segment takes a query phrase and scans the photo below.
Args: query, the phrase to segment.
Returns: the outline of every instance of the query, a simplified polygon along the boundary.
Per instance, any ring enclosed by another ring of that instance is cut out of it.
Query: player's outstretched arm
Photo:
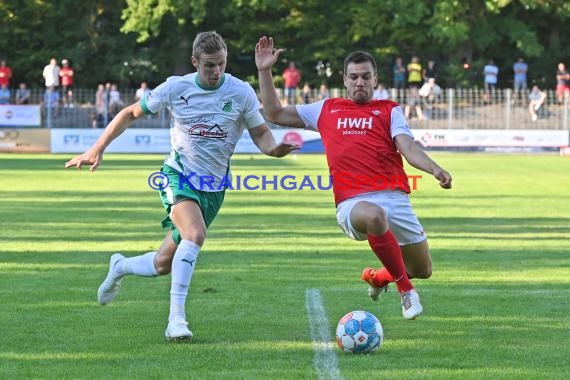
[[[297,111],[295,106],[282,107],[275,88],[272,75],[271,70],[277,59],[284,49],[274,49],[274,43],[271,37],[268,38],[264,36],[260,38],[255,47],[255,60],[258,71],[260,90],[260,95],[264,110],[264,114],[267,120],[279,125],[297,128],[304,128],[305,126]]]
[[[434,161],[422,150],[418,147],[411,137],[404,134],[395,136],[395,141],[398,151],[402,154],[409,164],[418,169],[433,175],[438,180],[441,187],[445,189],[450,189],[452,186],[452,178],[450,174],[442,168]]]
[[[90,171],[95,171],[100,164],[103,158],[103,153],[106,148],[113,140],[119,136],[137,119],[143,116],[144,112],[141,107],[139,101],[121,110],[109,124],[105,129],[103,133],[93,146],[84,153],[73,158],[65,163],[65,168],[76,167],[80,170],[82,165],[90,165]]]
[[[274,137],[270,129],[266,124],[262,124],[262,125],[248,130],[252,139],[257,147],[265,154],[269,156],[274,157],[280,158],[285,156],[295,150],[300,148],[295,144],[284,143],[276,144]]]

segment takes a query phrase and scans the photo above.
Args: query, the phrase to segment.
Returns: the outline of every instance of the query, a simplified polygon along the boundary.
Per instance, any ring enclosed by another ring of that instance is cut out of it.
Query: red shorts
[[[565,92],[570,92],[570,86],[569,86],[562,84],[557,84],[556,91],[557,95],[561,95]]]

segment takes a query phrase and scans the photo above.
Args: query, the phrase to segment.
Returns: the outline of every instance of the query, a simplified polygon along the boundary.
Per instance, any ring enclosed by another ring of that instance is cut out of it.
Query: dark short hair
[[[192,56],[199,60],[200,55],[204,53],[209,54],[217,53],[221,50],[227,51],[227,46],[225,42],[221,36],[215,31],[209,31],[205,32],[202,32],[197,35],[193,43]]]
[[[365,51],[354,51],[347,56],[344,61],[344,73],[347,74],[347,68],[350,63],[362,63],[369,62],[372,64],[375,74],[377,71],[377,65],[375,60],[373,56],[369,53]]]

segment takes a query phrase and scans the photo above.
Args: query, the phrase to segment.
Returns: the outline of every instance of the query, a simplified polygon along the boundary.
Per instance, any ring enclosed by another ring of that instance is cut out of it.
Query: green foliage
[[[513,62],[521,55],[528,61],[530,78],[541,78],[546,86],[553,86],[555,67],[559,61],[570,63],[570,35],[566,32],[570,16],[570,2],[562,0],[551,1],[535,0],[438,0],[365,0],[357,2],[337,0],[97,0],[80,2],[69,0],[40,1],[24,0],[0,0],[0,54],[14,70],[14,84],[25,80],[33,87],[43,87],[41,71],[51,57],[70,59],[76,71],[77,87],[95,87],[97,83],[107,81],[118,82],[120,86],[136,86],[144,79],[154,86],[172,74],[184,74],[190,71],[191,44],[197,31],[216,30],[226,38],[229,48],[229,72],[243,78],[256,76],[252,47],[261,35],[272,35],[278,46],[288,48],[274,69],[280,74],[290,60],[295,61],[303,73],[303,79],[315,87],[323,82],[331,86],[342,86],[342,62],[348,51],[356,49],[370,50],[377,58],[381,77],[389,84],[391,80],[391,67],[396,57],[401,56],[406,63],[412,55],[418,55],[423,65],[431,58],[438,62],[442,86],[460,83],[467,85],[481,84],[478,75],[456,76],[462,72],[455,65],[464,59],[473,64],[473,74],[483,69],[474,65],[493,57],[500,67],[500,86],[510,86]]]

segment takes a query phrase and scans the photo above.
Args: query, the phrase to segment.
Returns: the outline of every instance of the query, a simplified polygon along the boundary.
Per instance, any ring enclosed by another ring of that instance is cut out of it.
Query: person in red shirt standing
[[[72,108],[73,106],[72,100],[73,94],[73,90],[74,72],[72,68],[71,68],[67,59],[62,59],[62,67],[59,71],[60,80],[62,88],[62,92],[64,104],[64,107]]]
[[[373,100],[373,93],[378,81],[376,61],[369,53],[361,51],[350,53],[344,61],[344,81],[348,98],[329,98],[305,105],[282,107],[276,95],[271,69],[284,49],[274,49],[273,38],[261,37],[255,47],[255,58],[258,71],[261,98],[267,119],[278,125],[316,130],[321,134],[330,173],[337,212],[337,220],[342,230],[354,240],[368,240],[371,248],[384,267],[380,269],[365,268],[361,278],[369,284],[368,294],[373,300],[377,300],[381,292],[386,290],[389,283],[394,281],[400,295],[404,319],[414,319],[424,311],[419,297],[409,277],[428,278],[431,274],[431,258],[425,233],[411,206],[408,195],[410,188],[403,165],[402,156],[413,166],[434,176],[442,188],[449,189],[452,184],[452,177],[416,145],[399,103],[387,100]]]
[[[301,80],[301,73],[296,67],[295,62],[290,62],[288,67],[284,70],[283,74],[284,84],[285,98],[288,105],[292,105],[296,104],[296,90]]]
[[[4,85],[8,88],[9,88],[12,75],[12,71],[10,67],[8,67],[5,60],[1,60],[0,63],[0,87]]]

